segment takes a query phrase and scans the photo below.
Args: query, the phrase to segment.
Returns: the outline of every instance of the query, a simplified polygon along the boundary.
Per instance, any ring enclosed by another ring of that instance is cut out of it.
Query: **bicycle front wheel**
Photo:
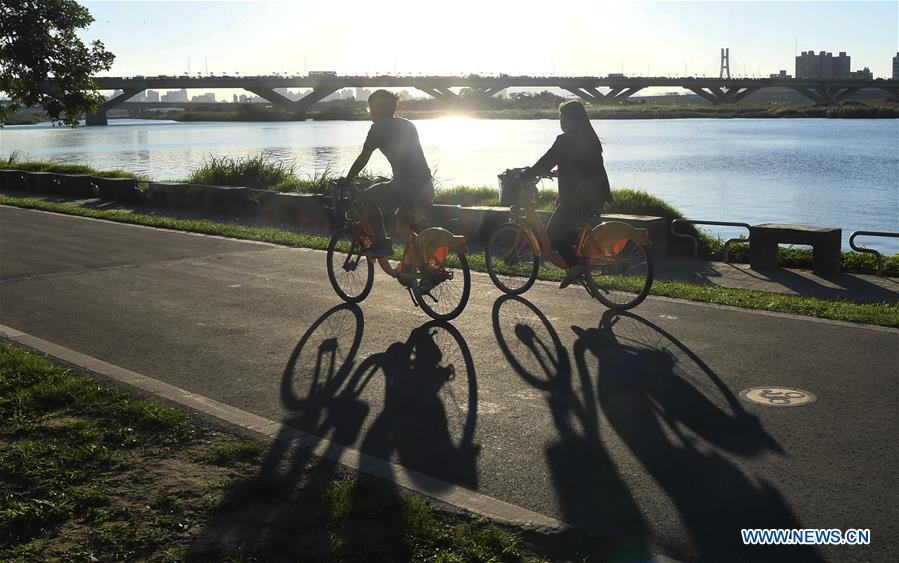
[[[365,299],[370,292],[373,284],[374,272],[374,265],[361,251],[359,243],[350,230],[341,230],[334,234],[330,240],[327,252],[327,271],[330,283],[337,294],[345,301],[349,303],[358,303]]]
[[[416,301],[423,311],[435,320],[447,321],[457,317],[463,310],[469,298],[471,286],[471,278],[469,266],[465,254],[458,252],[448,254],[440,264],[430,264],[417,268],[414,282],[411,288]]]
[[[509,223],[498,228],[491,237],[488,243],[486,253],[486,264],[489,276],[496,286],[505,293],[515,295],[523,293],[533,285],[538,275],[539,261],[537,250],[533,245],[531,238],[527,236],[525,228]]]
[[[647,297],[653,282],[653,265],[652,258],[647,251],[646,247],[630,239],[625,239],[616,244],[616,252],[591,261],[589,273],[585,276],[587,288],[593,296],[609,308],[617,310],[628,310],[638,305]]]

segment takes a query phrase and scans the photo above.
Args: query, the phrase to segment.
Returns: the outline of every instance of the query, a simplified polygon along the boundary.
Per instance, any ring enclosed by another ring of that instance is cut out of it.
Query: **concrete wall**
[[[284,193],[272,191],[239,187],[153,182],[140,183],[132,179],[104,178],[78,175],[0,170],[0,189],[25,191],[37,194],[56,194],[74,197],[98,197],[105,200],[148,205],[161,208],[200,212],[232,219],[253,219],[269,224],[296,228],[306,233],[326,234],[334,230],[341,222],[334,217],[328,196],[317,194]],[[474,247],[483,247],[496,228],[509,220],[509,209],[505,207],[469,207],[435,204],[428,217],[429,225],[442,227],[465,236]],[[602,219],[621,221],[637,227],[649,229],[653,253],[659,256],[665,255],[668,242],[668,221],[658,217],[623,215],[604,215]],[[545,225],[552,212],[538,211],[541,220]],[[393,232],[393,220],[387,217],[387,229]]]

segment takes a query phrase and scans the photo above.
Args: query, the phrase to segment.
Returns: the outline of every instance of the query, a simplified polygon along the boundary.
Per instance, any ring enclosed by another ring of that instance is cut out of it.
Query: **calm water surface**
[[[637,187],[667,200],[690,218],[751,223],[784,222],[844,228],[844,248],[852,230],[899,230],[899,120],[749,119],[683,119],[679,120],[598,120],[593,123],[604,144],[606,164],[613,187]],[[208,156],[241,156],[261,153],[296,164],[299,174],[311,176],[327,171],[344,174],[358,153],[369,122],[195,123],[113,120],[110,126],[70,129],[41,126],[14,126],[0,129],[0,158],[18,150],[28,157],[90,164],[99,168],[121,168],[160,180],[184,178]],[[426,155],[440,185],[496,185],[496,174],[506,168],[533,164],[560,131],[556,120],[517,121],[448,118],[416,121]],[[899,243],[865,238],[868,246],[899,253]],[[374,171],[389,172],[387,161],[377,152],[368,167]],[[714,234],[731,235],[741,231],[711,230]]]

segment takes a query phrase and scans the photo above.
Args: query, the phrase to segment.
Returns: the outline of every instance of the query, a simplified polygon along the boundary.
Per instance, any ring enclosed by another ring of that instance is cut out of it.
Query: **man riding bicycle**
[[[374,150],[380,149],[392,166],[392,181],[372,185],[363,194],[364,217],[375,232],[375,243],[366,253],[374,257],[389,256],[393,255],[392,240],[387,236],[382,213],[398,209],[398,216],[407,223],[411,220],[416,211],[421,212],[429,208],[433,202],[434,192],[430,169],[425,159],[416,128],[409,120],[395,117],[399,98],[388,90],[378,89],[368,97],[369,111],[373,123],[369,131],[361,152],[349,170],[344,182],[351,182],[367,164]]]

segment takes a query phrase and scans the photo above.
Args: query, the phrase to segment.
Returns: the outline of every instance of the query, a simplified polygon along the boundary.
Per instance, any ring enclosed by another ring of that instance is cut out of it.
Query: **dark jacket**
[[[601,143],[595,138],[585,135],[575,135],[571,133],[563,133],[557,137],[553,145],[539,161],[532,167],[531,172],[535,174],[547,174],[553,167],[558,166],[559,203],[565,205],[586,205],[598,211],[605,203],[611,200],[611,194],[609,182],[604,166]]]

